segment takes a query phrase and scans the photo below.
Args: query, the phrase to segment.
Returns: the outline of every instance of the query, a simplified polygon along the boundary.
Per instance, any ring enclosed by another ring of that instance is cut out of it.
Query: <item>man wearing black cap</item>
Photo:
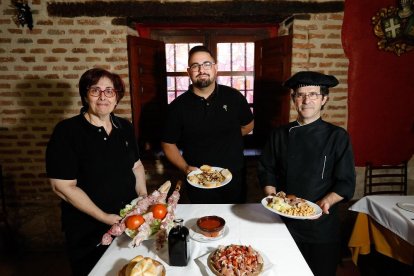
[[[355,188],[355,171],[353,153],[348,134],[344,129],[321,120],[321,112],[328,99],[329,88],[337,85],[338,81],[334,76],[326,75],[316,72],[305,71],[295,74],[284,84],[291,89],[291,95],[298,115],[297,120],[286,125],[277,128],[272,131],[270,137],[263,150],[258,167],[258,173],[260,184],[263,188],[266,195],[275,194],[276,190],[315,202],[320,206],[323,212],[322,216],[313,220],[303,220],[287,218],[283,218],[289,230],[312,271],[316,276],[325,275],[335,275],[340,253],[339,219],[337,212],[337,202],[352,199]]]

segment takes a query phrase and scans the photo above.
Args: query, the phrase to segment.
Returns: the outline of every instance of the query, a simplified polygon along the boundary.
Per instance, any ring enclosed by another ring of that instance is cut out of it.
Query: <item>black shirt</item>
[[[239,174],[244,166],[243,145],[243,138],[241,132],[241,126],[247,125],[254,119],[249,106],[244,96],[237,90],[227,86],[220,85],[216,85],[216,89],[207,100],[197,95],[190,89],[175,99],[169,106],[169,110],[163,134],[163,142],[173,144],[177,144],[183,151],[183,156],[187,163],[191,166],[199,167],[204,164],[220,167],[227,168],[234,174]],[[223,187],[235,185],[241,185],[236,183],[231,183]],[[222,193],[222,188],[213,190],[221,190]]]
[[[48,178],[71,180],[76,179],[78,187],[84,191],[99,208],[108,213],[116,213],[133,199],[137,197],[135,186],[136,181],[132,169],[135,162],[139,160],[139,154],[131,123],[124,119],[111,115],[113,127],[109,136],[103,127],[97,127],[90,124],[81,114],[74,117],[61,121],[56,126],[48,144],[46,154],[46,167]],[[80,224],[86,227],[94,225],[100,222],[78,210],[69,203],[62,201],[62,219],[64,230],[72,229]]]
[[[355,171],[353,154],[349,136],[344,129],[323,121],[320,118],[314,122],[302,126],[295,122],[273,130],[269,140],[265,146],[259,161],[258,172],[259,180],[262,187],[269,185],[275,186],[279,190],[315,202],[321,199],[330,192],[335,192],[346,200],[352,199],[355,187]],[[302,220],[284,219],[295,240],[307,242],[328,242],[337,240],[339,223],[337,215],[337,204],[330,208],[330,214],[315,220]]]

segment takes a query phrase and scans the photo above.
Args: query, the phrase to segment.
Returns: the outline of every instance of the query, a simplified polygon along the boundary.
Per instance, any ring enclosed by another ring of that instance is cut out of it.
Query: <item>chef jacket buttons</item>
[[[105,136],[104,138],[105,142],[107,139]]]
[[[102,131],[99,127],[98,131],[101,132]]]

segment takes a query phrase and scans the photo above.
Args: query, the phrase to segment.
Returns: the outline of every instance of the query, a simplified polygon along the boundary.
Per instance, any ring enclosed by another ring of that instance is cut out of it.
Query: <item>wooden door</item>
[[[141,147],[148,149],[159,149],[163,122],[167,107],[167,95],[165,45],[164,42],[143,38],[128,35],[127,42],[129,65],[129,70],[132,116],[135,133]]]
[[[292,35],[266,39],[255,42],[255,72],[254,95],[254,106],[255,126],[253,134],[256,147],[262,148],[267,139],[271,129],[289,122],[290,104],[290,96],[289,89],[283,88],[283,82],[287,80],[291,74],[292,44]]]

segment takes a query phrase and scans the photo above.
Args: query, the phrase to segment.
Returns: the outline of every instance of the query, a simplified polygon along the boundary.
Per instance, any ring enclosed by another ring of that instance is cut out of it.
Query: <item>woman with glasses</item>
[[[141,162],[132,125],[129,121],[114,115],[113,111],[124,95],[125,87],[119,75],[107,71],[103,69],[96,68],[86,71],[81,77],[79,83],[79,90],[81,101],[83,106],[79,115],[62,121],[57,124],[49,141],[46,152],[46,170],[53,190],[62,200],[62,225],[66,240],[66,244],[73,275],[87,275],[105,251],[106,246],[97,246],[100,242],[103,234],[115,223],[120,221],[119,210],[136,197],[147,194],[144,168]]]
[[[335,276],[340,254],[340,242],[338,210],[338,202],[351,200],[355,189],[355,171],[353,153],[348,133],[344,129],[322,120],[321,112],[328,99],[329,88],[337,85],[338,81],[334,76],[326,75],[316,72],[305,71],[295,74],[284,85],[291,89],[293,102],[298,114],[297,120],[273,130],[267,143],[263,149],[258,168],[259,181],[266,195],[270,195],[280,191],[314,202],[319,205],[323,212],[319,218],[312,220],[303,220],[287,218],[282,218],[315,276]]]

